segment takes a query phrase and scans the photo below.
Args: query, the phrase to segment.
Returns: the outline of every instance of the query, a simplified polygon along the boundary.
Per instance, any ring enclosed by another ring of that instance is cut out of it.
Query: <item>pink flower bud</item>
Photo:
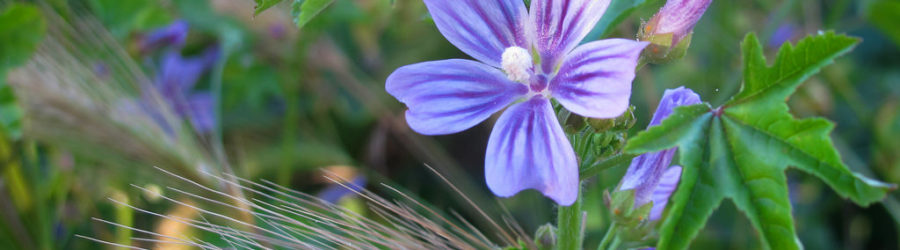
[[[708,7],[712,0],[668,0],[666,4],[649,21],[645,23],[638,36],[640,40],[652,43],[642,52],[642,61],[653,63],[666,63],[683,57],[690,44],[693,27]]]
[[[665,5],[660,10],[644,27],[644,36],[654,36],[668,34],[672,34],[672,40],[670,47],[678,44],[683,38],[691,33],[695,25],[699,20],[710,4],[713,0],[668,0]]]

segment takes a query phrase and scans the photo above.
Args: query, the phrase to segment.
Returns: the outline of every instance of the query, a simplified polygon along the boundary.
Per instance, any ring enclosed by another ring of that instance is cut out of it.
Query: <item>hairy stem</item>
[[[575,202],[570,206],[560,207],[558,210],[558,216],[557,227],[558,229],[557,246],[559,250],[568,250],[581,249],[583,238],[582,226],[583,220],[581,190],[579,190],[578,197]]]

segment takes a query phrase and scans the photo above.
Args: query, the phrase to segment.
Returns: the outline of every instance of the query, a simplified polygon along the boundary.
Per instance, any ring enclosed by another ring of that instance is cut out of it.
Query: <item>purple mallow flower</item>
[[[533,0],[529,9],[519,0],[425,0],[426,5],[440,31],[452,44],[478,61],[456,59],[419,63],[400,68],[388,77],[385,87],[389,93],[408,106],[406,120],[413,130],[426,135],[439,135],[460,132],[485,120],[493,114],[509,106],[496,123],[489,139],[485,163],[487,186],[498,196],[509,197],[525,189],[536,189],[563,206],[572,204],[577,196],[579,182],[577,158],[557,120],[550,99],[554,98],[567,109],[582,116],[598,118],[611,118],[621,115],[629,105],[631,87],[639,54],[648,43],[622,39],[610,39],[591,42],[579,46],[580,42],[600,18],[609,4],[609,0]]]
[[[672,34],[672,41],[669,46],[674,47],[684,38],[691,33],[694,27],[713,0],[668,0],[664,6],[650,20],[644,27],[644,36],[653,36],[667,34]]]
[[[214,107],[214,98],[208,93],[194,93],[193,89],[201,76],[215,64],[221,53],[218,47],[208,49],[198,56],[185,59],[178,51],[170,51],[163,55],[159,74],[154,84],[155,89],[159,92],[161,97],[171,106],[176,114],[189,120],[197,132],[208,132],[215,126]]]
[[[676,151],[676,148],[643,154],[633,159],[619,186],[618,190],[626,190],[635,189],[635,205],[640,206],[652,201],[653,203],[649,219],[654,220],[659,219],[669,198],[677,186],[683,169],[679,166],[669,166]],[[658,125],[673,112],[674,108],[684,105],[700,104],[701,100],[699,96],[691,90],[683,87],[675,89],[666,90],[655,113],[648,127]]]
[[[178,20],[167,26],[156,29],[143,36],[138,42],[138,46],[141,53],[145,53],[165,47],[175,48],[180,49],[185,43],[189,29],[188,23],[182,20]]]

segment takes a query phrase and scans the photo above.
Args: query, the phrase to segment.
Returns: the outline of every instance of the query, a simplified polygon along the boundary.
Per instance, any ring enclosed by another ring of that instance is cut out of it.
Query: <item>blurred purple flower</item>
[[[169,51],[162,58],[159,74],[155,82],[154,86],[161,96],[173,109],[176,114],[189,120],[196,131],[203,133],[211,130],[215,126],[214,107],[214,98],[208,93],[194,93],[193,89],[201,76],[214,65],[220,56],[221,51],[217,46],[208,49],[198,56],[185,59],[178,51]]]
[[[386,88],[389,93],[408,106],[406,120],[413,130],[426,135],[438,135],[454,133],[470,128],[511,104],[495,124],[488,143],[485,171],[488,186],[497,196],[508,197],[526,189],[536,189],[562,206],[572,204],[577,196],[579,182],[577,158],[557,120],[550,99],[554,98],[567,109],[582,116],[598,118],[612,118],[620,115],[627,109],[638,56],[647,43],[623,39],[608,39],[578,45],[600,18],[609,4],[609,0],[533,0],[529,12],[521,0],[425,0],[426,5],[440,31],[453,45],[479,61],[455,59],[414,64],[397,69],[386,81]]]
[[[138,45],[140,52],[145,54],[164,47],[181,48],[185,43],[188,34],[189,26],[187,22],[182,20],[178,20],[167,26],[156,29],[145,35],[138,41]]]
[[[110,71],[106,63],[101,62],[97,62],[95,63],[94,64],[93,71],[95,75],[96,76],[101,79],[105,79],[109,78],[110,74]]]
[[[659,220],[669,198],[679,182],[682,170],[680,166],[669,167],[677,148],[665,150],[643,154],[633,159],[619,186],[619,190],[635,189],[635,205],[640,206],[652,201],[654,205],[651,209],[650,220]],[[701,102],[700,97],[690,89],[680,87],[676,89],[666,90],[655,113],[648,127],[656,126],[672,113],[677,106],[698,104]]]
[[[287,33],[287,26],[281,23],[274,23],[270,25],[269,26],[268,31],[270,36],[275,39],[284,39]]]
[[[785,23],[778,27],[774,32],[767,43],[769,48],[778,48],[784,43],[791,40],[797,36],[800,31],[798,27],[791,23]]]
[[[325,189],[318,193],[316,196],[321,199],[329,203],[335,204],[343,198],[348,196],[352,196],[361,191],[367,183],[367,179],[363,175],[359,175],[346,183],[342,184],[331,184]]]
[[[644,28],[645,36],[650,35],[652,36],[672,33],[672,41],[670,46],[674,47],[685,37],[691,33],[695,25],[702,16],[713,0],[668,0],[664,6],[660,9],[658,13],[653,16]]]

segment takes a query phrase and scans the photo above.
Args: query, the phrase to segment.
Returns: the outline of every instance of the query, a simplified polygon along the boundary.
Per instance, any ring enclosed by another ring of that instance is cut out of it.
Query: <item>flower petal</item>
[[[406,115],[407,121],[411,128],[419,133],[427,135],[437,135],[455,133],[469,128],[481,122],[523,95],[528,91],[525,85],[508,80],[500,70],[471,60],[452,59],[448,60],[427,62],[410,65],[398,69],[387,78],[386,91],[409,107]]]
[[[169,46],[176,48],[181,48],[185,43],[189,30],[189,24],[183,20],[176,20],[170,25],[156,29],[143,36],[139,41],[138,47],[142,53],[149,53],[150,51]]]
[[[672,166],[666,170],[652,194],[652,201],[653,203],[649,219],[651,220],[658,220],[661,216],[665,208],[670,197],[677,187],[682,173],[682,167],[678,166]]]
[[[577,160],[572,147],[562,130],[548,99],[538,96],[524,102],[516,104],[507,109],[497,122],[491,134],[488,144],[485,167],[487,184],[497,196],[508,197],[526,189],[536,189],[562,206],[572,205],[577,196],[579,182]]]
[[[635,70],[641,50],[646,46],[647,42],[640,42],[624,39],[606,39],[585,44],[575,49],[565,60],[550,84],[550,90],[553,96],[569,110],[582,116],[597,118],[612,118],[620,115],[628,108],[632,82],[635,76]]]
[[[493,67],[500,67],[502,53],[507,47],[515,46],[529,48],[528,33],[527,10],[522,0],[425,0],[426,5],[439,30],[452,44],[472,57]]]
[[[156,85],[160,90],[163,95],[169,95],[186,92],[193,88],[204,73],[213,66],[221,53],[218,47],[215,47],[204,50],[203,54],[193,57],[184,57],[177,51],[169,51],[163,57],[161,62],[159,76],[157,80]]]
[[[216,124],[214,111],[215,101],[212,95],[208,93],[197,93],[189,96],[187,101],[189,110],[183,115],[189,120],[196,131],[202,133],[212,131]]]
[[[675,89],[669,89],[665,90],[664,94],[652,119],[648,126],[654,126],[660,123],[673,112],[676,107],[686,105],[692,105],[701,103],[700,96],[691,90],[682,86]]]
[[[673,40],[672,44],[676,44],[684,37],[692,32],[693,28],[711,4],[712,0],[669,0],[649,22],[655,24],[655,30],[651,31],[655,34],[662,34],[673,33]]]
[[[635,205],[639,206],[651,201],[652,195],[666,169],[670,165],[676,151],[676,148],[643,154],[634,158],[621,181],[619,186],[619,190],[624,190],[635,189]]]
[[[544,73],[549,73],[558,65],[560,60],[570,51],[577,46],[596,24],[608,7],[610,0],[531,0],[530,17],[536,28],[536,41],[543,63]]]

